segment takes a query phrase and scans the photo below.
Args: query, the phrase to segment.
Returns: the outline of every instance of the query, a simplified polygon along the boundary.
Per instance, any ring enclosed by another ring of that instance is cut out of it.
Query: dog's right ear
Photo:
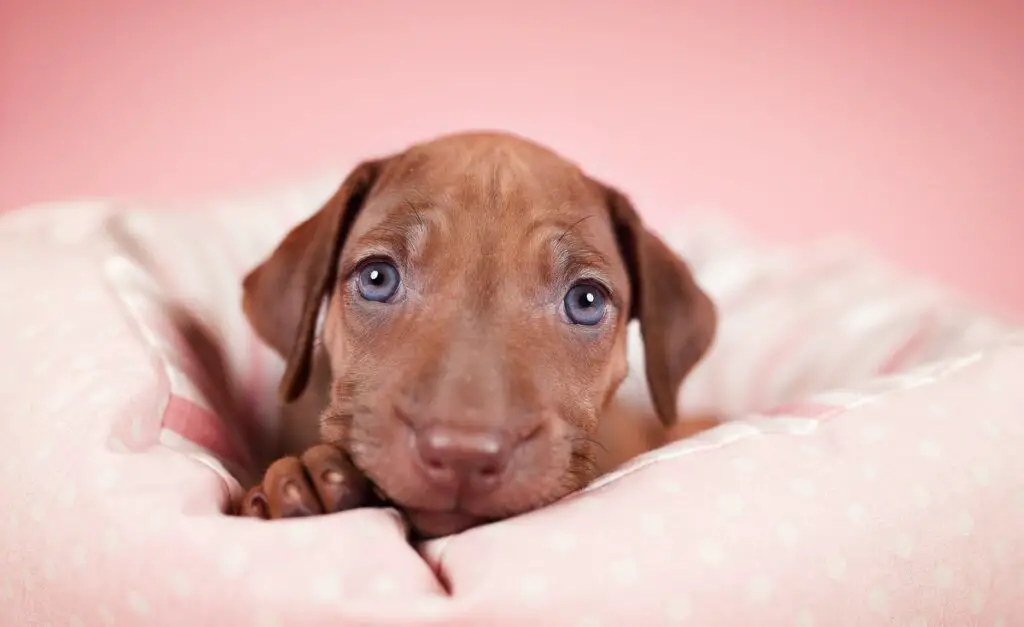
[[[332,292],[337,276],[337,266],[343,243],[355,218],[380,176],[386,160],[361,162],[346,178],[340,187],[319,211],[290,231],[269,257],[243,278],[243,311],[258,336],[286,360],[286,368],[278,391],[281,401],[287,403],[299,397],[307,385],[310,375],[317,320],[324,298]]]

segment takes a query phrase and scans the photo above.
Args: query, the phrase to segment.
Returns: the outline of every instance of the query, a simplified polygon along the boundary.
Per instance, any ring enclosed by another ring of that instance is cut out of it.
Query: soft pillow
[[[0,380],[0,437],[10,448],[0,475],[7,518],[0,517],[0,537],[8,538],[0,558],[1,624],[293,625],[716,624],[845,625],[1024,624],[1024,528],[1024,438],[1021,334],[933,286],[902,276],[849,244],[779,250],[758,245],[716,221],[691,221],[667,238],[688,260],[723,312],[719,338],[681,393],[682,409],[720,411],[737,418],[730,424],[644,456],[582,492],[543,510],[414,548],[406,543],[399,518],[386,510],[365,510],[272,524],[223,516],[220,511],[277,437],[273,392],[282,364],[254,336],[239,312],[239,279],[296,222],[316,209],[341,177],[331,176],[307,185],[242,201],[216,201],[177,212],[102,203],[31,208],[0,218],[0,280],[0,337],[12,375]],[[226,419],[182,342],[175,315],[182,309],[200,322],[221,345],[249,423]],[[641,367],[622,391],[630,402],[646,403]],[[630,362],[643,364],[637,341]]]

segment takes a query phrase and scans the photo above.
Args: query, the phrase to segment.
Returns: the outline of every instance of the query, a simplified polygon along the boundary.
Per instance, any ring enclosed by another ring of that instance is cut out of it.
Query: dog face
[[[358,166],[322,210],[292,231],[269,258],[244,279],[245,310],[256,331],[288,361],[280,392],[287,403],[301,395],[309,379],[318,315],[327,299],[321,340],[331,368],[330,403],[319,420],[322,439],[347,451],[352,462],[392,501],[402,508],[422,536],[442,535],[540,507],[586,485],[595,475],[595,435],[603,410],[626,374],[626,324],[639,317],[645,344],[647,377],[656,410],[666,425],[675,421],[676,394],[684,377],[707,349],[714,331],[714,309],[683,263],[645,227],[624,195],[586,176],[579,168],[544,147],[512,135],[473,132],[443,137]]]

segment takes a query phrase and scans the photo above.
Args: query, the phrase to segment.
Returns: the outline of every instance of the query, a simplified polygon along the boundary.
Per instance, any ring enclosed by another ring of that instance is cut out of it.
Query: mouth
[[[479,525],[489,522],[490,520],[455,509],[451,510],[428,510],[406,509],[405,514],[417,539],[428,540],[462,532]]]

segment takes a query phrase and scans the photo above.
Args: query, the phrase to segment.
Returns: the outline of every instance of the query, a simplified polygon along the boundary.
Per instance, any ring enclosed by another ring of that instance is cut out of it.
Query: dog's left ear
[[[632,295],[629,316],[639,320],[644,344],[646,378],[656,412],[666,427],[677,421],[677,396],[683,380],[710,348],[717,326],[717,315],[713,302],[697,284],[688,267],[660,238],[647,230],[629,199],[617,189],[601,184],[620,249],[630,276]]]
[[[290,231],[269,256],[243,279],[243,311],[258,336],[286,360],[286,367],[279,389],[279,399],[285,403],[294,401],[305,389],[310,377],[317,320],[324,298],[333,291],[337,275],[337,263],[347,233],[379,177],[387,160],[381,159],[361,163],[348,175],[339,188],[321,209]]]

